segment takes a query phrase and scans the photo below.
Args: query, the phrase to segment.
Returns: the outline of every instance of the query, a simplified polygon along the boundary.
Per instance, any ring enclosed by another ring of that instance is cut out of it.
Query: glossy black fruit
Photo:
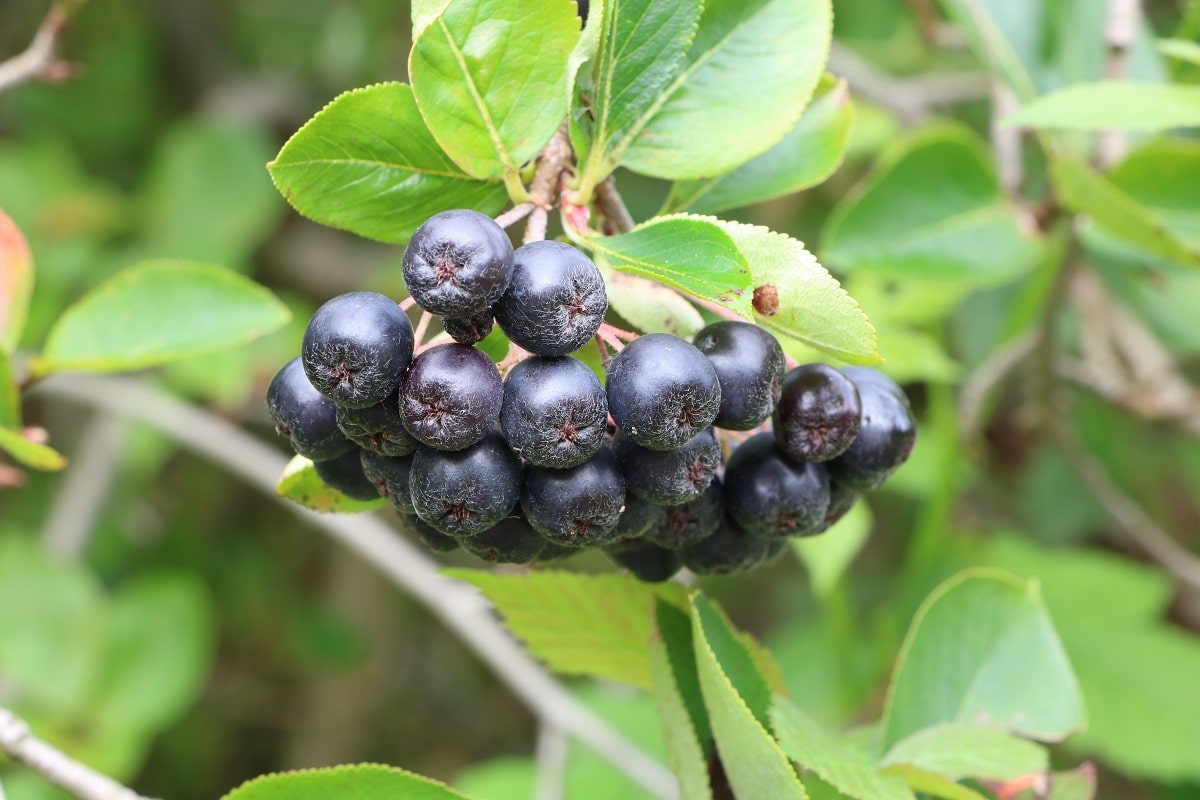
[[[467,317],[455,317],[445,316],[440,319],[444,329],[457,343],[470,345],[478,343],[487,337],[491,332],[494,326],[494,319],[491,309],[487,308],[475,315]]]
[[[414,344],[413,329],[407,316],[397,304],[382,294],[371,292],[352,292],[332,298],[319,308],[308,323],[302,340],[302,358],[306,374],[316,389],[340,405],[361,408],[382,402],[397,389],[404,371],[411,361]]]
[[[512,280],[494,309],[496,321],[511,341],[534,354],[544,356],[562,356],[579,349],[594,336],[604,318],[608,305],[604,281],[598,269],[581,251],[565,243],[546,240],[523,245],[514,252]]]
[[[547,544],[546,540],[526,522],[518,516],[509,516],[493,527],[475,536],[461,537],[460,542],[463,549],[490,563],[527,564],[537,559]]]
[[[824,462],[848,450],[859,431],[862,406],[857,388],[847,376],[832,366],[820,363],[811,363],[799,366],[788,372],[783,381],[782,392],[773,417],[773,428],[778,445],[787,456],[797,462]]]
[[[679,555],[675,552],[649,542],[634,542],[630,544],[605,547],[605,552],[613,562],[627,570],[641,581],[651,583],[664,582],[676,574],[682,565]]]
[[[665,508],[662,522],[644,535],[647,540],[671,550],[677,550],[707,538],[723,523],[725,502],[720,478],[714,478],[703,494],[697,499],[684,504]]]
[[[711,361],[693,345],[670,334],[655,333],[638,337],[613,358],[608,367],[606,387],[610,411],[615,422],[630,439],[645,448],[656,450],[674,450],[712,424],[720,408],[721,388]]]
[[[500,424],[505,437],[513,449],[528,463],[551,468],[568,468],[583,463],[600,449],[607,428],[608,408],[605,393],[599,381],[589,368],[580,361],[569,357],[532,357],[519,362],[504,379]]]
[[[721,428],[735,430],[750,430],[769,418],[779,398],[786,365],[785,355],[777,340],[768,332],[753,323],[734,321],[718,321],[703,328],[693,337],[693,343],[712,363],[721,387],[720,410],[713,424]]]
[[[846,515],[861,497],[861,493],[857,491],[844,486],[831,478],[830,487],[830,503],[822,527],[822,531],[826,530],[834,525]]]
[[[844,487],[858,491],[869,491],[877,488],[910,456],[916,437],[915,422],[910,405],[902,390],[891,380],[874,370],[866,368],[848,368],[845,373],[857,386],[862,403],[861,428],[855,440],[843,454],[827,463],[831,478]]]
[[[410,241],[403,257],[403,277],[411,295],[418,305],[435,314],[459,318],[469,318],[491,307],[505,291],[512,275],[513,249],[507,234],[490,218],[473,210],[455,209],[436,214],[419,227]]]
[[[365,476],[360,459],[360,449],[356,447],[335,459],[313,462],[314,470],[326,485],[353,499],[365,501],[378,499],[380,495],[377,486]]]
[[[415,509],[412,503],[409,485],[409,477],[414,454],[393,457],[363,449],[361,453],[361,463],[363,474],[376,487],[378,494],[388,499],[394,508],[403,515],[415,515]]]
[[[413,453],[420,444],[404,427],[399,408],[398,392],[380,403],[364,408],[337,407],[337,424],[346,437],[364,449],[388,456],[403,456]]]
[[[711,428],[701,432],[676,449],[665,451],[650,450],[635,443],[619,430],[613,444],[626,484],[627,491],[646,501],[663,506],[679,505],[696,499],[707,489],[722,461],[721,447]]]
[[[555,469],[526,465],[520,502],[523,514],[529,523],[551,542],[573,546],[593,546],[605,544],[615,538],[619,515],[625,499],[624,485],[615,457],[609,448],[602,448],[597,454],[583,464],[567,469]]]
[[[736,574],[754,569],[767,560],[775,543],[746,533],[730,520],[722,520],[716,530],[703,540],[687,545],[678,552],[683,565],[696,574],[708,576]]]
[[[481,440],[497,424],[502,400],[502,380],[494,363],[481,351],[469,346],[457,344],[445,344],[430,348],[414,359],[404,379],[400,394],[400,410],[405,427],[420,442],[436,449],[448,451],[461,450]]]
[[[662,523],[665,517],[664,507],[649,502],[627,492],[624,506],[620,512],[614,538],[609,546],[620,546],[642,538],[652,529]]]
[[[337,426],[336,417],[337,407],[335,403],[316,390],[306,376],[300,357],[296,357],[280,368],[271,381],[266,396],[268,413],[275,423],[277,433],[288,438],[295,452],[314,461],[333,459],[348,452],[355,446]]]
[[[829,476],[823,464],[796,463],[788,459],[778,450],[773,433],[762,433],[752,437],[737,447],[728,460],[724,474],[726,506],[731,520],[748,533],[765,538],[811,535],[823,529],[830,498]]]
[[[493,433],[466,449],[454,453],[422,448],[415,454],[409,475],[410,494],[417,516],[441,532],[460,537],[476,535],[497,524],[511,513],[520,497],[521,483],[520,464],[499,435]]]

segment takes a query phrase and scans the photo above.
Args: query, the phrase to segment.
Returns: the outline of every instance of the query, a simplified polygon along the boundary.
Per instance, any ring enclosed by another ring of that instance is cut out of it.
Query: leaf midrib
[[[459,172],[449,172],[415,166],[408,166],[393,162],[354,158],[316,158],[283,162],[275,161],[267,165],[274,171],[279,171],[289,168],[302,168],[315,165],[349,165],[366,166],[381,169],[410,172],[433,176],[470,181],[478,181],[465,173]]]
[[[511,156],[505,148],[488,108],[473,79],[461,49],[446,24],[443,16],[438,16],[437,24],[445,37],[449,48],[463,75],[465,84],[485,125],[485,129],[502,164],[506,174],[515,174],[518,170]]]

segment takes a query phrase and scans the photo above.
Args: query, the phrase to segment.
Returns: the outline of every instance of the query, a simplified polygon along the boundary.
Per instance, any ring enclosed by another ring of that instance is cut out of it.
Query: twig
[[[25,764],[61,788],[84,800],[148,800],[143,796],[90,768],[72,759],[62,752],[34,735],[27,724],[7,709],[0,707],[0,749],[15,761]]]
[[[427,333],[434,315],[428,311],[423,309],[419,318],[418,323],[414,331],[414,342],[416,347],[420,348]]]
[[[507,228],[527,217],[534,208],[534,203],[523,203],[517,205],[505,212],[495,218],[495,222],[502,228]]]
[[[548,214],[547,210],[541,207],[535,207],[529,217],[526,226],[523,243],[528,244],[532,242],[545,241],[548,224]]]
[[[1004,81],[996,79],[991,82],[992,105],[990,127],[990,137],[997,164],[999,181],[1002,188],[1011,199],[1018,196],[1025,180],[1022,147],[1023,132],[1021,128],[1002,124],[1002,120],[1019,108],[1020,102],[1016,94]]]
[[[613,228],[613,233],[625,233],[633,230],[636,224],[617,189],[615,182],[610,175],[598,185],[596,191],[596,198],[602,212]]]
[[[564,800],[565,794],[564,782],[568,755],[568,739],[560,728],[544,722],[539,728],[536,747],[536,777],[535,800]]]
[[[56,1],[52,5],[30,44],[25,51],[0,63],[0,93],[23,83],[38,80],[57,82],[68,79],[75,71],[73,66],[57,58],[58,45],[70,17],[64,3]]]
[[[1109,0],[1108,11],[1105,26],[1105,37],[1108,50],[1108,56],[1104,74],[1107,79],[1115,80],[1125,77],[1128,69],[1129,53],[1135,42],[1140,25],[1141,12],[1139,0]],[[1119,130],[1104,130],[1098,136],[1096,142],[1096,162],[1103,169],[1110,168],[1123,158],[1130,146],[1127,132]]]
[[[43,526],[41,537],[49,551],[61,557],[73,559],[79,557],[84,549],[117,475],[116,465],[128,427],[124,420],[102,412],[89,422],[81,438],[78,452],[74,455],[58,490],[49,515]]]
[[[541,720],[550,722],[581,741],[658,798],[677,798],[678,784],[668,770],[581,704],[565,687],[546,672],[497,622],[491,608],[473,588],[438,573],[439,564],[376,517],[368,515],[319,515],[277,495],[274,486],[287,460],[279,452],[220,418],[182,402],[160,390],[131,379],[59,375],[42,382],[36,391],[45,395],[108,410],[154,427],[188,448],[213,461],[356,553],[425,605],[486,662],[499,677]]]
[[[988,399],[997,386],[1003,381],[1034,352],[1038,344],[1038,338],[1033,331],[1029,331],[996,350],[967,380],[960,393],[958,405],[958,416],[962,438],[969,442],[977,438],[984,424],[985,409]]]

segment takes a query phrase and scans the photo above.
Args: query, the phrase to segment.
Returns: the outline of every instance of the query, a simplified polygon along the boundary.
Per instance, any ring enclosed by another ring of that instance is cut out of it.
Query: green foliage
[[[268,775],[253,779],[226,795],[224,800],[348,800],[388,800],[399,797],[409,800],[468,800],[465,796],[442,784],[393,767],[371,764],[363,764]]]
[[[706,713],[696,665],[695,646],[691,620],[687,612],[660,599],[655,608],[656,635],[651,644],[650,653],[653,682],[652,690],[667,747],[667,761],[680,783],[681,796],[703,800],[712,800],[708,763],[714,752],[712,729]]]
[[[365,501],[352,498],[326,485],[317,474],[310,459],[297,455],[291,459],[281,475],[276,487],[277,494],[313,511],[328,513],[357,513],[387,506],[388,502],[385,498]]]
[[[808,571],[813,591],[817,596],[827,598],[833,592],[852,562],[866,544],[872,528],[873,518],[868,505],[860,501],[824,535],[792,539],[792,548]]]
[[[31,440],[23,435],[20,431],[4,426],[0,426],[0,449],[14,457],[18,462],[34,469],[49,471],[59,470],[66,466],[66,459],[49,446]]]
[[[1076,84],[1037,99],[1005,119],[1006,124],[1018,125],[1035,129],[1160,131],[1175,128],[1200,126],[1200,88],[1124,81],[1106,81],[1088,84]]]
[[[21,232],[6,214],[0,209],[0,353],[11,354],[20,338],[25,322],[33,286],[33,264],[28,245]]]
[[[1049,766],[1047,753],[1041,746],[992,727],[968,723],[947,723],[926,728],[896,743],[881,761],[885,765],[907,765],[926,772],[939,774],[955,780],[968,777],[1000,781],[1011,780],[1027,775],[1046,772]]]

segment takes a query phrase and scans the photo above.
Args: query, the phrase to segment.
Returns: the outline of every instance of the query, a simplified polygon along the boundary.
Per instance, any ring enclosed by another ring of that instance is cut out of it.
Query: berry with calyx
[[[659,583],[670,579],[680,568],[682,564],[679,555],[675,552],[649,542],[640,542],[636,541],[628,544],[605,547],[605,552],[613,562],[627,570],[642,582]]]
[[[435,449],[449,451],[461,450],[481,440],[497,424],[502,400],[502,380],[494,363],[481,350],[465,345],[448,343],[429,348],[414,359],[404,379],[400,394],[400,411],[405,427],[420,442]]]
[[[355,446],[352,450],[336,458],[313,463],[315,472],[327,486],[353,499],[365,501],[378,499],[380,495],[378,488],[364,473],[360,456],[361,450]]]
[[[644,535],[647,540],[671,550],[677,550],[709,537],[723,523],[725,504],[721,478],[715,477],[702,495],[696,499],[684,504],[665,508],[662,522]]]
[[[275,423],[276,433],[288,438],[295,453],[315,461],[330,460],[348,452],[355,446],[338,427],[336,419],[337,405],[314,388],[305,373],[300,357],[296,357],[280,368],[271,381],[266,396],[268,414]]]
[[[517,564],[528,564],[537,559],[547,544],[546,540],[526,522],[518,516],[509,516],[493,527],[475,536],[459,538],[459,542],[463,549],[483,560],[492,563]]]
[[[860,429],[862,408],[859,393],[853,382],[839,370],[827,364],[811,363],[796,367],[784,377],[781,395],[773,416],[773,428],[779,448],[790,458],[798,462],[823,462],[838,456],[850,447]]]
[[[689,544],[678,552],[683,565],[698,575],[729,575],[752,570],[766,561],[774,543],[746,533],[731,520],[723,519],[715,531],[703,540]]]
[[[782,348],[774,336],[755,324],[738,321],[718,321],[703,328],[693,337],[693,343],[712,363],[721,387],[721,403],[719,412],[713,424],[721,428],[733,430],[749,430],[759,425],[770,416],[779,399],[786,361]]]
[[[403,257],[403,277],[410,294],[420,307],[435,314],[460,318],[469,318],[490,308],[506,290],[513,272],[513,248],[506,232],[491,218],[473,210],[455,209],[435,214],[419,227],[410,240]]]
[[[626,483],[627,491],[646,501],[663,506],[679,505],[696,499],[707,489],[722,461],[721,449],[712,428],[707,428],[676,449],[664,451],[649,450],[638,445],[619,430],[612,443]]]
[[[360,452],[363,475],[376,487],[378,494],[386,498],[397,511],[403,515],[415,514],[415,509],[412,503],[409,485],[409,477],[414,454],[392,457],[364,449]]]
[[[455,316],[441,316],[441,322],[444,329],[455,341],[461,344],[471,345],[483,341],[492,331],[494,324],[494,317],[490,307],[474,315],[465,317]]]
[[[493,433],[464,450],[449,452],[422,448],[415,454],[409,475],[410,495],[417,515],[427,523],[444,533],[460,537],[476,535],[492,527],[508,516],[517,504],[521,489],[520,463],[497,433]]]
[[[571,357],[535,357],[520,361],[504,379],[500,424],[506,440],[526,462],[542,467],[567,468],[583,463],[600,449],[607,429],[608,407],[604,391],[597,377],[583,362]]]
[[[631,341],[608,365],[606,386],[610,411],[618,427],[634,442],[648,449],[669,450],[677,448],[711,425],[720,408],[721,390],[716,372],[707,357],[692,344],[670,334],[652,333]]]
[[[750,534],[766,538],[810,535],[822,531],[830,499],[830,478],[824,465],[812,463],[796,463],[788,459],[779,451],[773,433],[760,433],[740,444],[728,459],[724,475],[726,503],[730,518],[741,528]]]
[[[910,456],[916,437],[915,421],[907,397],[895,383],[878,371],[867,368],[846,368],[845,373],[857,386],[861,399],[861,428],[854,441],[844,453],[827,463],[831,478],[844,487],[858,491],[869,491],[877,488]]]
[[[415,452],[420,443],[405,429],[400,413],[398,392],[380,403],[364,408],[337,407],[337,424],[346,437],[364,449],[384,455],[394,457],[408,455]]]
[[[396,303],[380,293],[360,291],[337,296],[323,304],[308,322],[302,341],[302,358],[306,374],[316,389],[340,405],[362,408],[379,403],[395,392],[412,358],[414,343],[413,329],[407,316]]]
[[[619,515],[625,499],[624,485],[615,457],[610,448],[603,448],[587,461],[569,469],[556,469],[526,465],[520,502],[523,514],[528,522],[551,542],[573,546],[593,546],[605,544],[615,538]]]
[[[496,321],[510,340],[531,353],[543,356],[561,356],[580,349],[595,335],[607,312],[608,302],[603,278],[597,267],[581,251],[566,243],[548,240],[526,243],[514,252],[512,280],[494,309]]]

